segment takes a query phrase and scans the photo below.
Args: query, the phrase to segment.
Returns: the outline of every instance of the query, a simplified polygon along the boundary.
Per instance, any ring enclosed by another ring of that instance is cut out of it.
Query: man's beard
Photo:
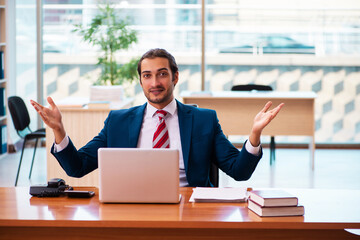
[[[167,102],[170,98],[171,100],[172,91],[169,91],[169,89],[163,97],[155,97],[157,96],[151,97],[151,93],[150,93],[146,96],[148,100],[152,103],[153,103],[157,104]]]

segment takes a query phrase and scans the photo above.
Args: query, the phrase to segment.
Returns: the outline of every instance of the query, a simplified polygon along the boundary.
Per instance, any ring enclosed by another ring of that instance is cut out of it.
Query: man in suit
[[[179,79],[178,67],[173,56],[164,49],[151,49],[143,55],[138,64],[138,70],[141,86],[148,101],[144,105],[133,107],[129,109],[115,110],[110,112],[100,133],[96,136],[83,147],[77,150],[67,135],[61,120],[61,113],[51,98],[47,98],[50,108],[45,107],[31,100],[31,103],[40,115],[45,123],[54,131],[55,141],[51,151],[67,174],[74,177],[81,177],[98,168],[97,150],[102,147],[135,148],[153,148],[156,132],[159,126],[163,125],[161,136],[165,143],[162,147],[174,148],[179,150],[180,168],[180,186],[212,186],[209,179],[210,166],[212,161],[227,174],[237,180],[245,180],[249,179],[262,156],[262,150],[260,144],[260,136],[263,129],[277,114],[283,106],[283,103],[270,111],[271,102],[266,103],[265,107],[255,116],[249,138],[245,143],[241,151],[235,148],[224,135],[214,110],[198,108],[182,104],[174,98],[173,91]],[[157,114],[158,109],[164,111],[161,119]]]

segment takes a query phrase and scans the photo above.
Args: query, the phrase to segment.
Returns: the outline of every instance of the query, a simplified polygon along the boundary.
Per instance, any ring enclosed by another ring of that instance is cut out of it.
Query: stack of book
[[[256,213],[257,215],[262,216],[274,217],[275,216],[300,216],[304,215],[304,206],[298,205],[298,197],[294,196],[283,190],[278,190],[273,189],[269,190],[255,190],[250,192],[248,202],[248,209]]]

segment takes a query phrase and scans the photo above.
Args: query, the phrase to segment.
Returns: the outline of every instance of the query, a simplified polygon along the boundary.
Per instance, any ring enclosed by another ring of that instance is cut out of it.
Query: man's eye
[[[143,78],[149,78],[150,76],[150,74],[145,74],[144,73]]]
[[[167,76],[169,74],[166,72],[162,72],[158,75],[163,76]]]

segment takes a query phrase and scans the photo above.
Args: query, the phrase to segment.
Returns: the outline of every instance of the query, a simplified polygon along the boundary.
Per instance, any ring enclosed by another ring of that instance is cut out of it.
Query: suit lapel
[[[141,128],[143,120],[144,112],[146,106],[146,102],[145,104],[141,106],[130,114],[129,119],[128,125],[129,137],[129,146],[132,147],[137,147],[138,140],[140,133]]]
[[[187,170],[189,155],[191,139],[192,125],[192,119],[193,115],[190,109],[188,108],[183,104],[176,100],[177,101],[178,111],[179,126],[180,130],[180,134],[182,149],[185,168],[185,170]]]

